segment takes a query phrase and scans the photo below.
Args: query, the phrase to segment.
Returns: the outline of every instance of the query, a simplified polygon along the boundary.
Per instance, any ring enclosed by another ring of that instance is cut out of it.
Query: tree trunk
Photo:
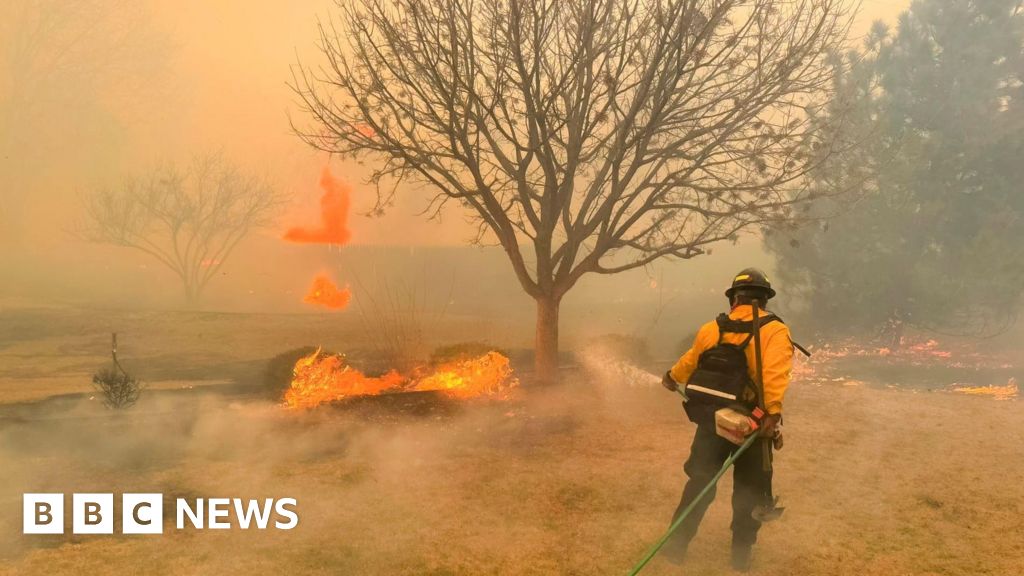
[[[535,346],[535,371],[538,382],[547,384],[556,382],[558,375],[558,331],[560,298],[550,295],[536,297],[537,307]]]

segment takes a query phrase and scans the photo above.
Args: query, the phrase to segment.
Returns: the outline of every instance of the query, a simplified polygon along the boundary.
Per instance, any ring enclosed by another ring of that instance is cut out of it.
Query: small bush
[[[134,405],[140,397],[143,386],[141,382],[120,370],[111,368],[105,368],[93,375],[93,385],[102,396],[104,405],[112,409],[123,409]]]

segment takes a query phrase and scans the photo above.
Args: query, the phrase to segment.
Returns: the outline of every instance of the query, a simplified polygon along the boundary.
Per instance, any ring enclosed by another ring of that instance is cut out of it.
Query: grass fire
[[[480,397],[506,399],[518,383],[512,372],[508,358],[497,352],[490,352],[479,357],[449,362],[434,367],[420,366],[404,376],[393,369],[378,377],[370,377],[348,364],[344,356],[337,354],[327,354],[318,349],[311,354],[298,360],[295,364],[291,383],[284,396],[284,403],[291,408],[312,408],[322,404],[359,396],[435,391],[457,398],[465,399]]]

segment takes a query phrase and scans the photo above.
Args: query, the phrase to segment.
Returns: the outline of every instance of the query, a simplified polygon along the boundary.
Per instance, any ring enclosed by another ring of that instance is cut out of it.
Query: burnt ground
[[[673,393],[620,377],[576,370],[557,388],[524,387],[508,402],[458,402],[433,394],[361,399],[306,412],[287,411],[228,377],[153,387],[134,409],[119,415],[103,409],[84,390],[62,389],[65,396],[40,401],[38,390],[17,390],[20,399],[0,409],[0,574],[265,574],[625,574],[666,526],[684,480],[681,469],[692,432]],[[888,385],[842,376],[849,368],[872,364],[849,353],[798,377],[787,400],[787,447],[777,455],[777,490],[788,508],[784,518],[763,530],[754,575],[1017,575],[1024,563],[1024,466],[1024,434],[1017,401],[958,395],[937,387]],[[172,497],[297,497],[300,525],[293,531],[176,531],[168,511],[164,536],[20,536],[20,494],[24,492],[163,492],[170,511]],[[731,481],[727,476],[682,571],[655,559],[644,574],[726,574]],[[7,386],[40,384],[49,376],[18,377],[9,346],[1,350]],[[62,335],[14,343],[13,353],[55,349]],[[207,365],[241,360],[224,345]],[[44,364],[44,371],[60,381],[76,370]],[[251,354],[271,357],[275,347],[269,344]],[[172,355],[173,341],[157,347]],[[84,367],[96,359],[81,357],[76,362]]]

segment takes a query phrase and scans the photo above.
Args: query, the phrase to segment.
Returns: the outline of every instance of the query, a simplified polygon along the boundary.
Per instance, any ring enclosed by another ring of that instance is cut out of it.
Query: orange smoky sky
[[[324,307],[333,310],[342,310],[347,307],[351,299],[351,292],[349,288],[340,289],[326,274],[322,273],[315,277],[309,290],[303,301],[308,304]]]
[[[348,185],[333,177],[328,167],[324,166],[319,183],[324,192],[320,200],[320,226],[308,227],[295,227],[288,230],[284,235],[285,240],[298,243],[312,243],[342,245],[347,243],[351,238],[351,232],[348,226],[348,219],[351,203],[351,189]]]

